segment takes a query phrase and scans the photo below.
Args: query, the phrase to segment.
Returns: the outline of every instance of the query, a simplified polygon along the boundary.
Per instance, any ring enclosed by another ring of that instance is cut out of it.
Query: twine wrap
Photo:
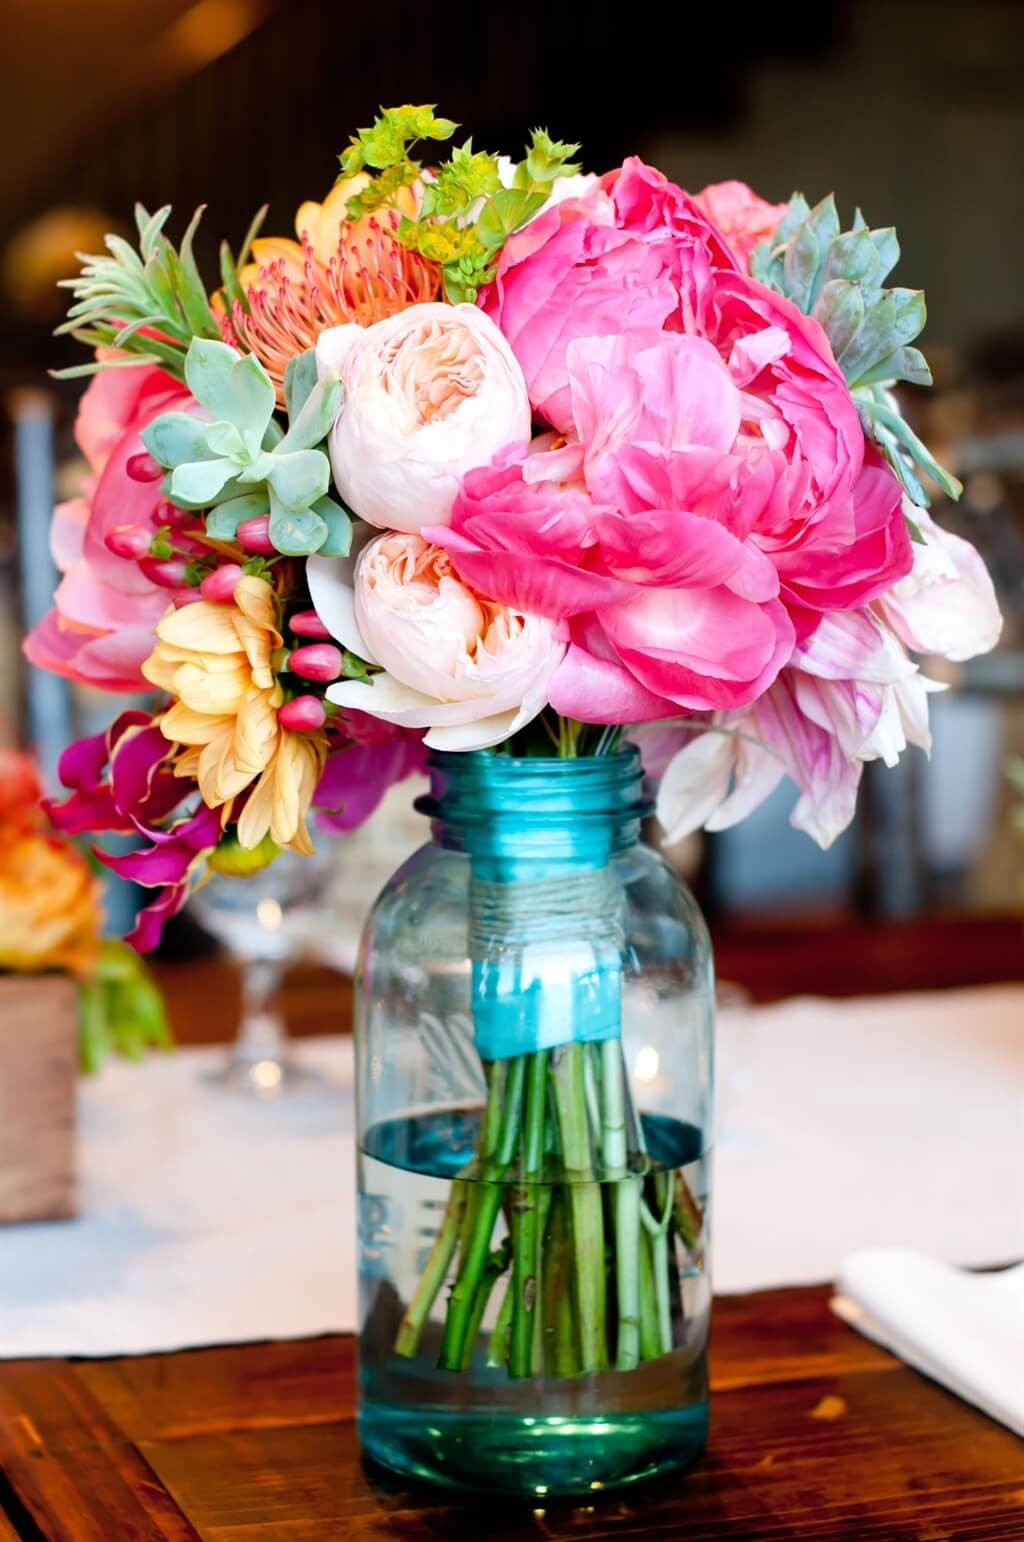
[[[625,895],[610,857],[635,842],[647,804],[642,800],[639,756],[633,748],[616,756],[575,760],[520,759],[480,754],[431,756],[432,794],[417,805],[435,818],[434,839],[467,853],[471,864],[468,929],[475,1045],[483,1060],[504,1059],[571,1042],[608,1040],[620,1035]]]

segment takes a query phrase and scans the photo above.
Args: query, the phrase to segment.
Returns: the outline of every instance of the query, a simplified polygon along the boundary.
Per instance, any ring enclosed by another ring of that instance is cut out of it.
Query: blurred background
[[[930,760],[911,750],[895,772],[868,766],[857,823],[825,854],[786,822],[797,793],[787,785],[739,830],[691,842],[671,856],[691,877],[717,929],[722,965],[758,994],[783,955],[804,963],[817,988],[874,988],[1014,977],[1020,972],[1024,860],[1008,766],[1024,752],[1024,309],[1019,278],[1024,205],[1023,7],[1013,0],[867,0],[678,12],[673,20],[621,6],[590,5],[584,29],[577,7],[341,6],[321,0],[7,0],[0,104],[0,622],[0,717],[52,767],[63,740],[108,721],[111,701],[46,677],[30,681],[18,647],[24,627],[47,607],[54,580],[44,532],[53,498],[70,495],[81,472],[70,431],[81,384],[51,382],[47,370],[82,361],[78,346],[50,335],[63,314],[56,279],[75,271],[74,251],[99,249],[104,230],[131,230],[133,200],[174,205],[171,233],[179,237],[196,205],[208,204],[196,251],[212,286],[220,237],[237,247],[258,205],[271,203],[264,234],[289,234],[298,202],[326,195],[348,135],[383,103],[428,101],[471,128],[478,147],[516,152],[533,124],[581,142],[587,169],[603,170],[638,152],[688,188],[739,176],[772,201],[801,189],[812,202],[834,190],[846,226],[859,203],[872,226],[896,224],[904,253],[895,281],[926,290],[930,320],[923,340],[937,387],[904,400],[917,429],[966,486],[963,503],[934,513],[978,545],[997,578],[1007,625],[997,654],[945,672],[952,689],[932,701],[935,748]],[[338,962],[346,962],[359,917],[379,883],[425,832],[403,786],[339,861]],[[165,944],[180,953],[199,945],[186,920]],[[120,927],[132,909],[131,895],[111,896],[111,927]],[[808,961],[807,944],[843,936],[847,946]],[[956,947],[943,948],[933,922],[957,918]],[[801,989],[800,971],[778,984]]]

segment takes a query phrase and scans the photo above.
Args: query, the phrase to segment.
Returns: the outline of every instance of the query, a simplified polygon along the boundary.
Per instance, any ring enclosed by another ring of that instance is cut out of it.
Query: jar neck
[[[639,840],[641,822],[652,807],[643,792],[643,773],[638,750],[633,745],[614,755],[573,759],[507,756],[485,752],[448,753],[434,752],[429,756],[430,793],[417,800],[416,807],[431,818],[433,839],[444,847],[468,853],[476,870],[505,882],[518,877],[605,867],[612,853],[628,848]]]

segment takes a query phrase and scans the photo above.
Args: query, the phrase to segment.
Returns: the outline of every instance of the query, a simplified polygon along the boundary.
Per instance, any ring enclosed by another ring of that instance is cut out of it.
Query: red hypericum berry
[[[226,603],[233,600],[235,587],[238,581],[243,575],[243,569],[239,564],[227,563],[217,568],[203,579],[199,587],[202,598],[217,603]]]
[[[292,700],[281,707],[277,714],[278,722],[282,728],[294,731],[314,731],[322,727],[326,719],[326,710],[320,698],[312,695],[303,695]]]
[[[295,614],[290,618],[288,625],[291,631],[300,636],[325,640],[330,638],[331,634],[314,609],[310,609]]]
[[[118,557],[135,560],[148,556],[151,538],[150,534],[140,525],[127,523],[112,527],[104,536],[104,543],[109,551]]]
[[[150,455],[146,451],[130,456],[125,463],[125,471],[129,478],[138,482],[151,482],[159,480],[164,474],[164,468]]]
[[[151,521],[156,527],[165,526],[177,530],[197,526],[200,522],[200,516],[196,511],[181,508],[163,499],[156,507],[151,517]]]
[[[255,554],[265,555],[274,553],[275,549],[269,537],[269,515],[261,515],[243,521],[237,526],[236,539],[245,551]]]
[[[188,565],[184,559],[175,557],[168,559],[142,558],[139,565],[142,571],[151,582],[161,587],[176,588],[186,585],[187,581]]]
[[[175,531],[172,536],[173,552],[178,555],[204,558],[209,559],[212,554],[209,546],[204,542],[192,536]]]
[[[329,644],[319,643],[292,650],[287,661],[287,669],[303,678],[322,683],[336,681],[342,673],[343,661],[342,654],[338,648]]]

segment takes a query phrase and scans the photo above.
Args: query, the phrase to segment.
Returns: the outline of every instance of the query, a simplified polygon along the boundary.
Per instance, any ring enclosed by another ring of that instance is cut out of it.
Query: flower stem
[[[523,1125],[521,1179],[512,1196],[513,1288],[514,1295],[509,1346],[509,1369],[512,1376],[528,1376],[532,1370],[534,1326],[540,1265],[540,1233],[538,1222],[539,1175],[542,1169],[548,1052],[540,1049],[528,1057]]]
[[[615,1233],[615,1256],[618,1327],[616,1345],[616,1365],[619,1370],[634,1369],[640,1362],[640,1293],[639,1276],[641,1179],[628,1177],[625,1100],[625,1072],[620,1039],[614,1038],[602,1042],[602,1143],[605,1179],[614,1183],[613,1194]]]
[[[575,1327],[573,1320],[571,1283],[572,1269],[567,1187],[563,1185],[553,1189],[546,1235],[543,1270],[543,1364],[547,1374],[560,1377],[575,1376],[579,1372]]]
[[[591,1142],[583,1070],[583,1044],[573,1042],[554,1049],[551,1060],[572,1223],[574,1295],[579,1332],[581,1368],[584,1373],[607,1367],[606,1324],[606,1285],[603,1208],[600,1185],[592,1180]]]
[[[454,1180],[451,1186],[445,1211],[423,1274],[401,1322],[395,1342],[395,1352],[405,1357],[413,1357],[417,1351],[423,1327],[444,1281],[458,1242],[460,1229],[467,1204],[469,1184],[462,1180]]]
[[[525,1069],[524,1056],[510,1061],[501,1104],[501,1121],[496,1152],[484,1162],[482,1180],[475,1185],[463,1228],[459,1271],[449,1299],[439,1363],[444,1368],[457,1371],[461,1368],[471,1324],[475,1299],[489,1255],[491,1239],[503,1199],[502,1178],[515,1153],[519,1138]],[[492,1082],[489,1100],[500,1098],[496,1082]]]
[[[491,1253],[485,1265],[482,1277],[475,1296],[466,1339],[461,1369],[468,1370],[472,1360],[472,1356],[483,1318],[494,1286],[508,1267],[510,1254],[508,1238],[502,1246]]]
[[[514,1296],[513,1284],[510,1278],[507,1284],[498,1316],[490,1337],[486,1364],[491,1368],[499,1367],[505,1364],[508,1356],[508,1340]]]

